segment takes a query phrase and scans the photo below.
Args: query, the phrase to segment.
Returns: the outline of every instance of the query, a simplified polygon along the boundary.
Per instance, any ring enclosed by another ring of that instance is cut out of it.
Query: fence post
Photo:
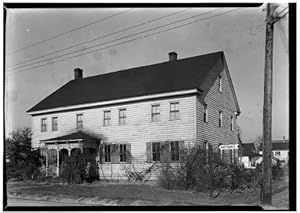
[[[212,161],[212,146],[210,143],[208,149],[209,165],[210,181],[210,197],[213,197],[213,176]]]

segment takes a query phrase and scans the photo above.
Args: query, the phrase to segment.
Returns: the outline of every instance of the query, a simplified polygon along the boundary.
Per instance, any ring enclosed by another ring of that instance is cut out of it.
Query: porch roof
[[[98,137],[97,137],[90,134],[86,133],[82,131],[78,131],[76,132],[75,132],[65,135],[53,138],[42,140],[41,141],[46,143],[57,142],[77,142],[82,141],[97,142],[102,138]]]

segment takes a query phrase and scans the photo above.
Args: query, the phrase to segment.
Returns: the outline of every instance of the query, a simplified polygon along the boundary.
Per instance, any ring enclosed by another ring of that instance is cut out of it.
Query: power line
[[[133,39],[123,42],[118,43],[113,45],[98,49],[84,53],[73,56],[66,58],[54,61],[55,62],[50,62],[53,63],[59,62],[63,61],[77,57],[92,53],[98,51],[114,47],[123,44],[131,42],[148,37],[154,35],[158,34],[171,30],[175,29],[192,24],[205,20],[219,16],[236,11],[240,9],[240,8],[236,9],[235,9],[228,11],[212,16],[200,19],[193,21],[180,25],[170,28],[160,31]],[[39,66],[31,67],[26,69],[13,72],[9,72],[12,73],[22,72],[25,71],[30,70],[48,65],[49,64],[44,64]]]
[[[47,39],[42,40],[27,46],[21,48],[13,51],[6,54],[7,56],[21,51],[37,45],[62,36],[78,30],[94,24],[99,22],[104,21],[108,19],[122,14],[129,11],[129,10],[133,10],[132,9],[131,7],[130,9],[120,12],[104,18],[99,20],[94,21],[85,25],[83,25],[79,27],[75,28],[71,30],[57,35],[49,38]]]
[[[107,34],[93,39],[68,47],[52,52],[45,55],[33,58],[27,61],[18,63],[8,67],[9,69],[14,67],[18,67],[18,65],[26,64],[27,63],[33,61],[37,59],[43,58],[50,55],[67,50],[78,46],[92,42],[109,36],[123,32],[127,30],[132,29],[136,27],[144,25],[158,20],[172,16],[183,12],[188,9],[184,9],[170,14],[157,18],[144,22],[140,23],[130,27],[122,29],[123,30],[116,31],[112,33]]]
[[[150,31],[154,30],[167,26],[177,23],[185,21],[189,19],[190,19],[208,14],[222,9],[217,9],[212,11],[211,11],[186,18],[172,22],[167,24],[161,25],[157,27],[152,28],[136,33],[116,39],[102,43],[95,45],[94,45],[91,47],[86,48],[74,51],[56,56],[53,56],[55,57],[45,59],[30,63],[19,68],[14,68],[17,69],[18,69],[26,67],[40,63],[55,59],[65,56],[91,49],[96,47],[111,43],[117,41],[127,38],[144,33]]]

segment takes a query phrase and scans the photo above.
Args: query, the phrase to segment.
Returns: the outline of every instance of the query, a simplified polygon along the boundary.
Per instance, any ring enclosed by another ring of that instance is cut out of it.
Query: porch
[[[96,160],[99,160],[99,147],[101,142],[101,138],[97,137],[81,131],[78,131],[73,133],[58,137],[42,140],[41,142],[43,145],[42,154],[45,158],[45,168],[46,176],[54,176],[59,177],[61,172],[61,167],[62,163],[68,156],[72,156],[74,153],[79,152],[83,153],[83,152],[88,149],[90,156]]]

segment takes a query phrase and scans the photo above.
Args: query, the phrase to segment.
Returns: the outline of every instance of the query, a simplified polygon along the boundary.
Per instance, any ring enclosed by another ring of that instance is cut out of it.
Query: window
[[[160,144],[159,142],[157,143],[152,143],[152,160],[155,161],[160,161]]]
[[[111,162],[111,145],[105,145],[104,148],[104,152],[105,162]]]
[[[58,118],[56,117],[52,117],[52,131],[57,131],[58,129]]]
[[[221,127],[222,127],[222,111],[219,111],[219,121],[218,126]]]
[[[103,125],[106,126],[110,126],[111,124],[111,111],[104,111],[104,121]]]
[[[120,147],[120,162],[126,162],[126,144],[121,144]]]
[[[76,124],[77,129],[83,128],[83,122],[82,118],[83,114],[77,114],[77,121],[76,122],[77,126]]]
[[[175,103],[170,103],[170,120],[178,120],[179,118],[179,102],[173,102]]]
[[[222,92],[222,77],[220,76],[219,75],[218,82],[219,91]]]
[[[275,151],[277,152],[274,152],[274,156],[280,156],[280,152],[279,151]]]
[[[151,110],[152,121],[156,122],[154,121],[160,121],[160,105],[152,105],[152,112]]]
[[[204,108],[204,122],[208,122],[208,112],[207,105],[205,105]]]
[[[120,109],[119,112],[119,124],[121,125],[125,125],[126,123],[126,109]]]
[[[233,131],[233,116],[231,116],[231,121],[230,130]]]
[[[46,132],[47,131],[47,127],[46,118],[42,118],[41,121],[41,132]]]
[[[179,161],[179,143],[178,141],[175,141],[171,142],[171,161]]]

